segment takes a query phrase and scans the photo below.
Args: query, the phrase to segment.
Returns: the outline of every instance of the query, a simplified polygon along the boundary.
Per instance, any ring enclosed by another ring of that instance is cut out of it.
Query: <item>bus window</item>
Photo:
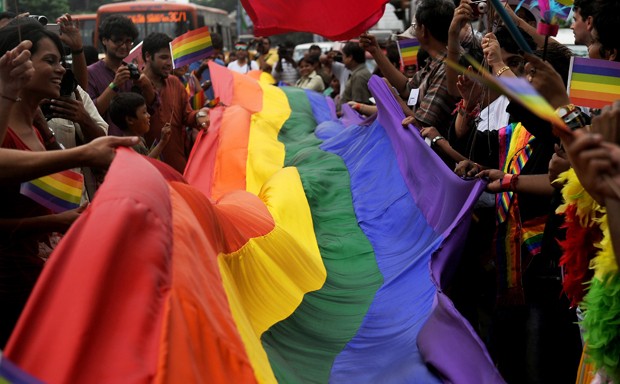
[[[205,22],[205,17],[202,15],[198,15],[197,18],[197,28],[204,27],[206,25]]]
[[[96,14],[87,14],[81,15],[72,15],[72,19],[79,21],[79,25],[80,31],[82,37],[83,45],[96,45],[94,41],[95,30],[96,24]]]
[[[154,32],[161,32],[173,37],[179,36],[187,32],[192,29],[191,21],[188,17],[187,12],[183,11],[166,11],[162,12],[151,11],[147,12],[121,12],[117,13],[125,16],[131,19],[136,26],[139,32],[138,42],[142,40],[148,35]],[[102,20],[106,17],[102,14]]]
[[[232,25],[227,12],[220,9],[207,7],[187,2],[142,0],[138,1],[115,2],[108,4],[101,5],[97,12],[97,25],[95,29],[96,44],[99,45],[97,29],[103,20],[111,15],[121,15],[131,18],[139,31],[139,36],[136,42],[143,40],[147,35],[153,32],[162,32],[173,38],[177,37],[193,29],[205,26],[212,28],[218,25],[222,27],[216,29],[225,35],[224,45],[230,48],[230,38]]]

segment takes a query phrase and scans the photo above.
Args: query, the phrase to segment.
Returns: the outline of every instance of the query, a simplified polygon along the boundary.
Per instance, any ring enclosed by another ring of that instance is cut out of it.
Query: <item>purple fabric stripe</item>
[[[354,125],[358,125],[365,119],[355,111],[347,104],[343,103],[341,107],[342,114],[343,114],[341,119],[344,126],[346,127]]]
[[[11,362],[5,357],[0,354],[0,383],[2,380],[6,380],[10,383],[15,384],[43,384],[44,382],[39,380],[25,372]]]
[[[417,132],[406,129],[388,129],[387,132],[395,152],[400,170],[412,196],[429,223],[445,240],[431,260],[431,276],[439,292],[435,299],[436,306],[418,337],[418,345],[424,359],[435,367],[444,378],[458,378],[458,383],[502,383],[503,380],[495,368],[491,359],[475,332],[441,292],[452,275],[452,266],[458,264],[458,256],[467,232],[471,209],[484,188],[483,181],[465,181],[457,176],[435,155],[429,152],[426,144]],[[384,127],[399,127],[404,115],[385,82],[374,75],[369,82],[374,98],[383,101],[377,105]],[[465,346],[465,350],[460,350],[459,344]]]

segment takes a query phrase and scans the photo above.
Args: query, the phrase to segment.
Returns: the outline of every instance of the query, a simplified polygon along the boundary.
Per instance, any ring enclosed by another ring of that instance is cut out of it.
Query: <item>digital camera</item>
[[[48,19],[46,16],[40,15],[29,15],[30,18],[37,20],[40,24],[45,26],[46,25],[48,24]]]
[[[479,17],[480,15],[485,14],[487,13],[488,7],[487,1],[483,0],[479,0],[477,1],[472,1],[470,4],[475,17]]]
[[[137,65],[133,63],[128,63],[127,66],[130,72],[130,79],[134,80],[138,80],[140,77],[140,72]]]

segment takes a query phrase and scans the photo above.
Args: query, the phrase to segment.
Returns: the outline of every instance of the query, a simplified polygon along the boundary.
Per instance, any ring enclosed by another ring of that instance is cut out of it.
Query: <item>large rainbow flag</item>
[[[620,99],[620,63],[613,61],[586,58],[572,57],[570,74],[568,86],[568,92],[572,103],[576,105],[593,108],[602,108],[607,105],[611,105],[616,100]]]
[[[212,64],[213,88],[223,105],[212,110],[209,132],[200,134],[183,177],[160,162],[152,162],[127,149],[120,149],[95,199],[63,239],[47,265],[8,344],[5,354],[23,370],[49,383],[111,382],[208,383],[404,382],[503,383],[476,334],[442,291],[450,280],[468,226],[471,208],[483,188],[482,182],[459,179],[439,159],[416,132],[401,128],[403,114],[384,81],[374,77],[369,84],[380,109],[375,119],[344,126],[335,117],[334,105],[320,94],[292,87],[276,88],[257,75],[241,75]]]

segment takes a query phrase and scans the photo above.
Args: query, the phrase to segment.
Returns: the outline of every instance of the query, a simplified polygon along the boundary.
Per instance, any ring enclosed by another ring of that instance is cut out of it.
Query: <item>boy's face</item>
[[[155,75],[163,78],[167,78],[172,72],[172,57],[170,51],[170,49],[166,47],[159,50],[153,55],[146,55],[147,60],[147,64]]]
[[[148,113],[146,105],[142,105],[136,109],[136,117],[128,117],[128,125],[132,131],[136,135],[141,136],[147,133],[150,129],[150,114]]]

